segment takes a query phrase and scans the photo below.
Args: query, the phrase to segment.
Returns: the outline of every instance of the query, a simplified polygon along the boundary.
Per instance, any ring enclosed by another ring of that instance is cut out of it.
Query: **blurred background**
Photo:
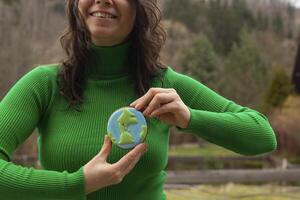
[[[169,163],[166,170],[169,178],[165,186],[168,198],[172,200],[195,199],[256,199],[300,199],[300,95],[300,0],[159,0],[160,5],[163,11],[163,24],[168,34],[168,38],[161,55],[163,62],[174,67],[177,71],[187,74],[203,83],[223,96],[234,101],[239,104],[256,109],[268,116],[270,122],[276,133],[278,142],[278,149],[273,153],[259,156],[245,157],[207,142],[190,134],[182,133],[175,129],[171,130],[169,157]],[[58,42],[58,38],[66,26],[66,20],[63,0],[0,0],[0,101],[17,80],[32,68],[40,64],[57,63],[65,56]],[[37,159],[36,130],[32,135],[14,154],[13,162],[26,166],[40,167]]]

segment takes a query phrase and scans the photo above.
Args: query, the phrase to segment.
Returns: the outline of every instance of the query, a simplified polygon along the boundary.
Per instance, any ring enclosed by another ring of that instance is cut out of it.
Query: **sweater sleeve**
[[[230,100],[226,99],[196,80],[190,77],[175,71],[170,67],[169,67],[166,73],[166,77],[169,83],[177,92],[183,101],[189,108],[191,115],[188,127],[183,129],[179,127],[175,127],[182,131],[192,133],[208,141],[243,155],[254,155],[266,153],[275,150],[277,145],[275,134],[269,123],[267,118],[262,114],[250,108],[241,106]]]
[[[1,199],[28,199],[33,200],[37,199],[41,200],[60,199],[73,199],[80,200],[85,199],[84,190],[84,181],[83,168],[80,168],[77,172],[69,173],[66,171],[60,172],[48,170],[42,170],[19,166],[9,161],[11,156],[14,151],[24,140],[30,136],[42,118],[46,110],[51,98],[51,86],[55,81],[50,79],[48,71],[44,67],[40,66],[32,70],[19,79],[16,84],[12,87],[0,103],[0,191]]]

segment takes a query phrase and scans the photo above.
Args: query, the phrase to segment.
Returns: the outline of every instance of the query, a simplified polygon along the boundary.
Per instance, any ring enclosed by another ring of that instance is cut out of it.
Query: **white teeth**
[[[114,18],[116,17],[108,13],[97,12],[93,12],[95,13],[92,13],[92,16],[96,17],[105,18]]]

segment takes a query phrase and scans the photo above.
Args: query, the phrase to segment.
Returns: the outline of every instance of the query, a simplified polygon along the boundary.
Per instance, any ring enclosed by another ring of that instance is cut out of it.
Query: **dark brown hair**
[[[131,45],[129,56],[130,61],[135,70],[134,79],[136,83],[136,91],[139,96],[141,96],[147,92],[150,87],[149,83],[150,77],[159,75],[160,69],[167,68],[160,62],[159,55],[160,51],[166,39],[166,34],[161,25],[161,12],[157,5],[157,0],[134,0],[136,7],[136,17],[133,29],[130,35]],[[83,90],[85,82],[87,69],[87,61],[91,39],[90,35],[78,8],[78,0],[66,0],[66,9],[69,23],[67,28],[60,38],[61,44],[67,55],[67,58],[62,63],[59,74],[60,80],[60,94],[69,102],[69,106],[73,106],[75,107],[83,102]]]

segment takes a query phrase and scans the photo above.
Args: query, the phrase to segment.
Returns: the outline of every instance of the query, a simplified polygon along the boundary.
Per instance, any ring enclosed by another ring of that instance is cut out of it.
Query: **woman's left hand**
[[[187,128],[190,118],[190,112],[187,106],[183,102],[180,97],[177,93],[175,89],[171,88],[170,89],[160,88],[150,88],[146,94],[133,102],[129,105],[138,110],[144,110],[143,113],[145,116],[158,118],[164,122],[173,125],[177,126],[181,128]]]

